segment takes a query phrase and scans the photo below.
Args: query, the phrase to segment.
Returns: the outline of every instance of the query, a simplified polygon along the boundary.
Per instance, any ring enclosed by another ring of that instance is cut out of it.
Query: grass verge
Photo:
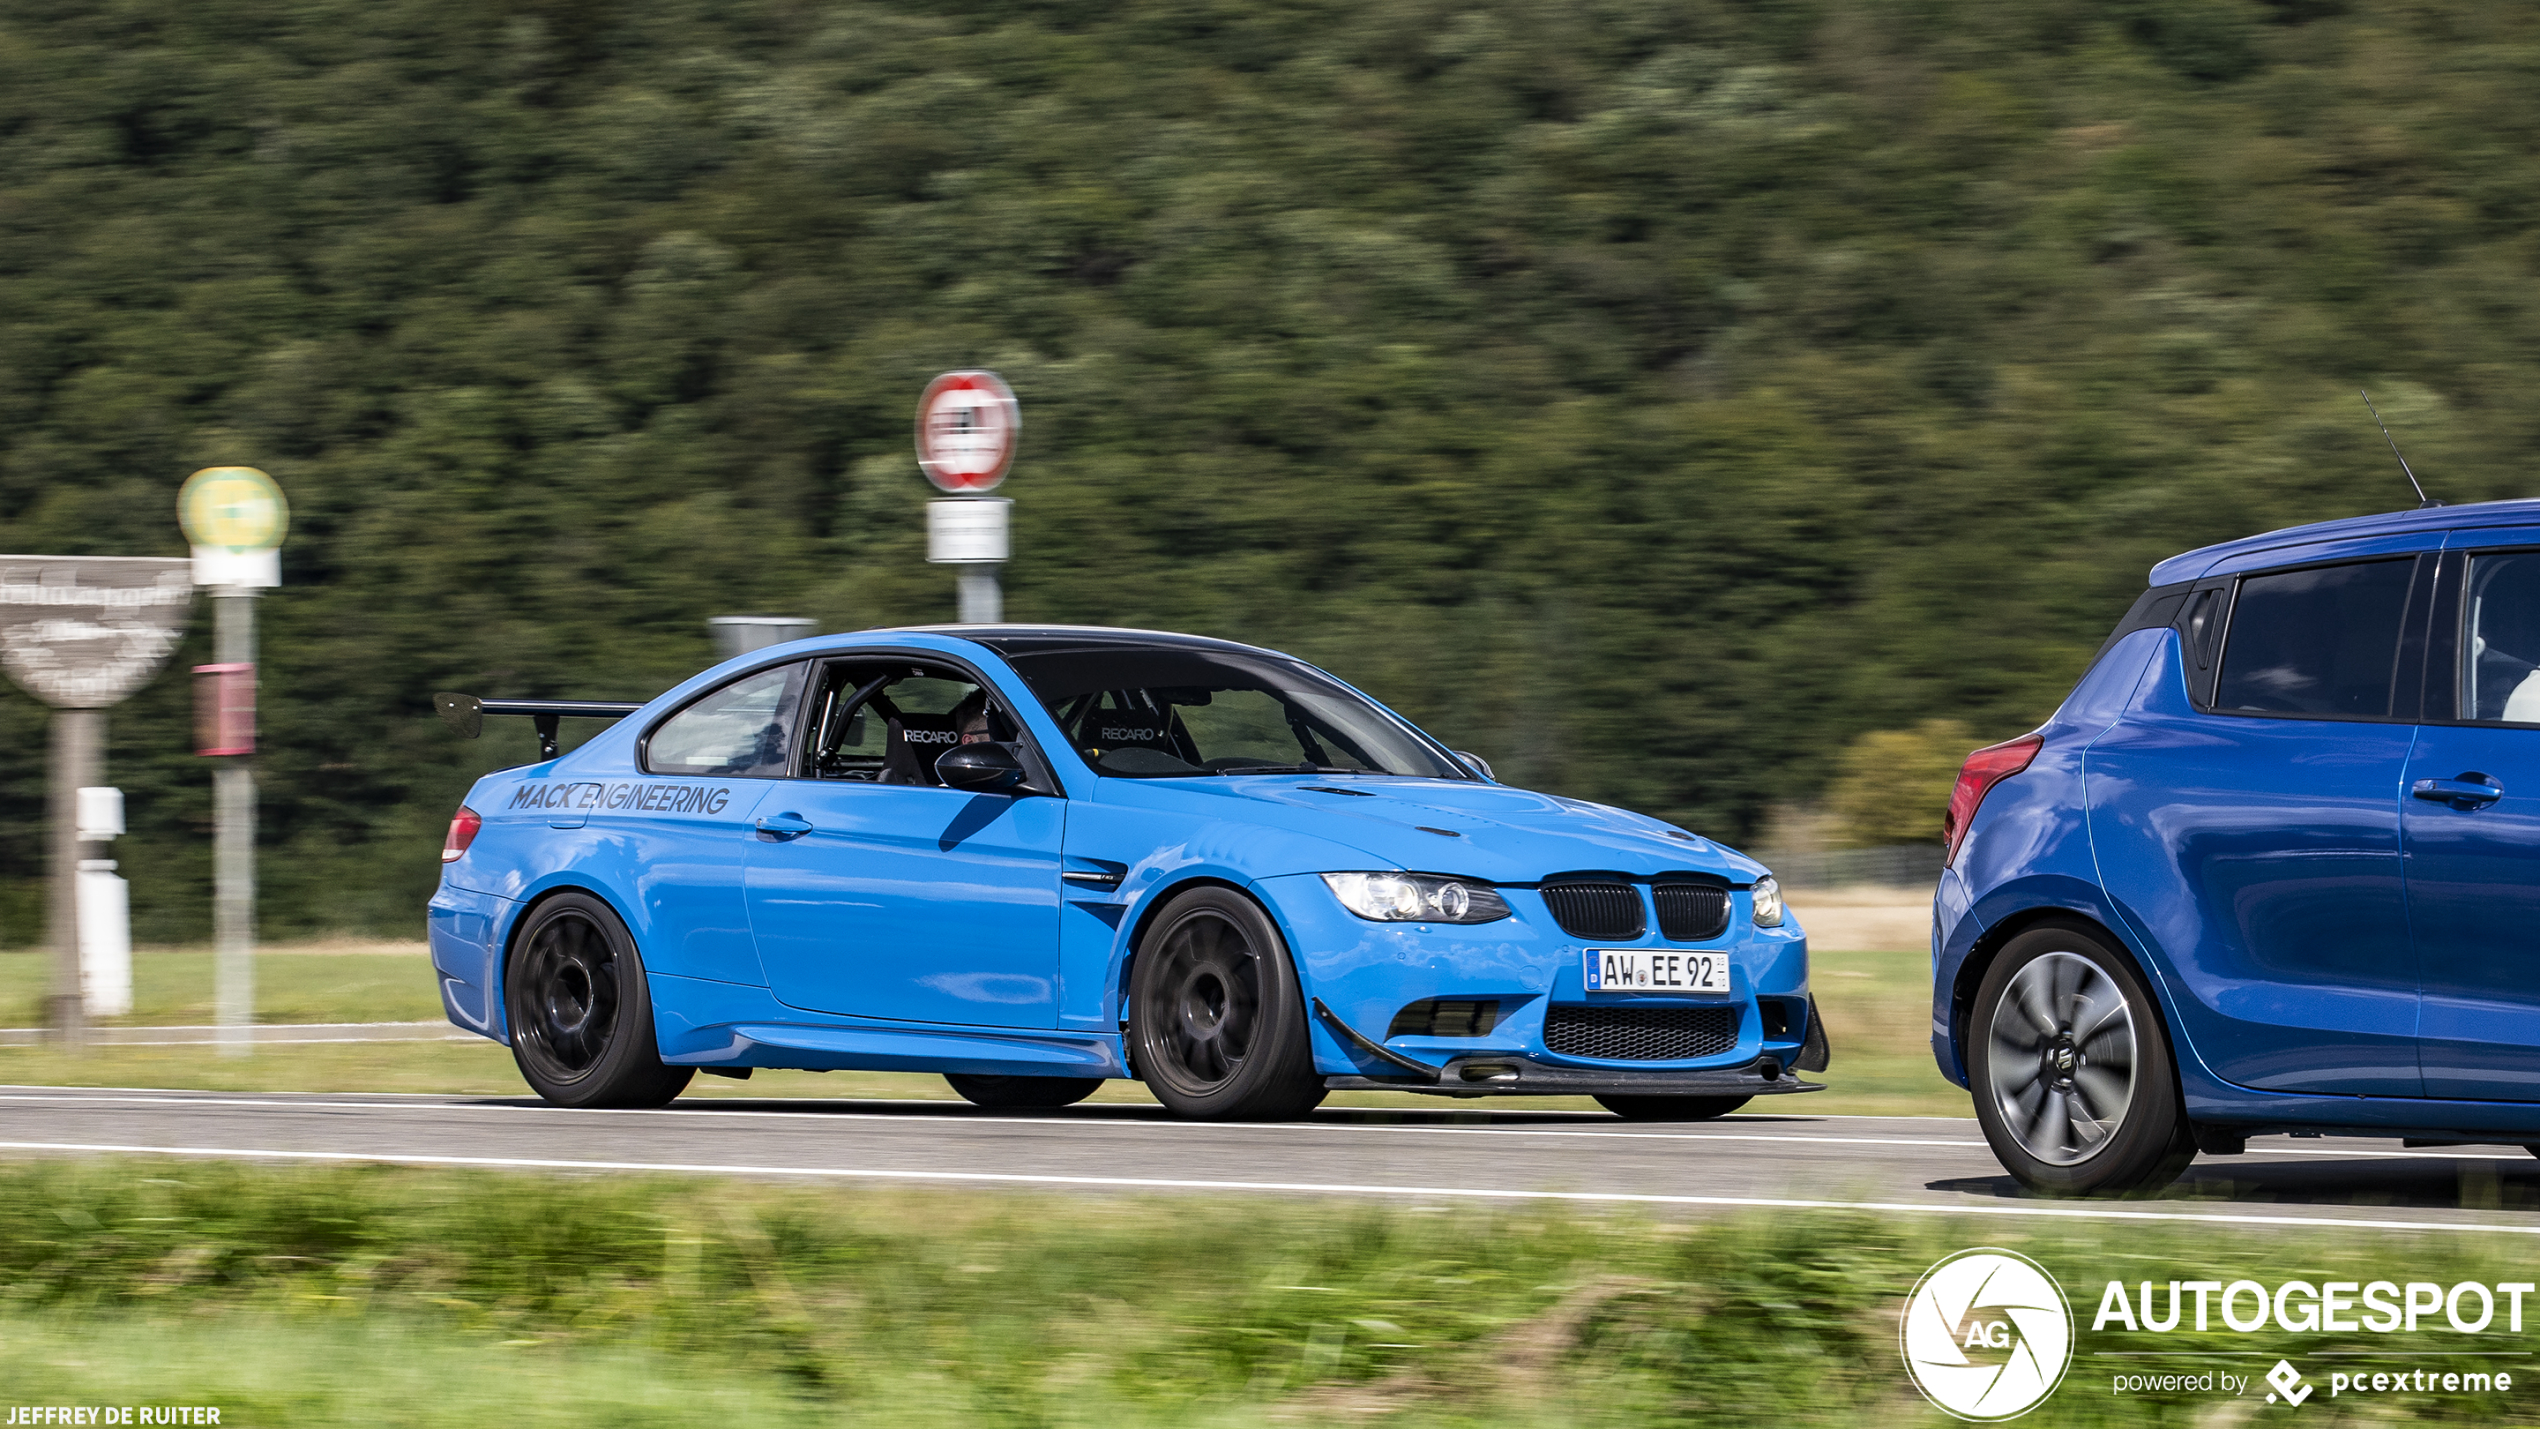
[[[332,941],[260,951],[255,959],[257,1021],[268,1023],[436,1020],[444,1015],[428,958],[421,944]],[[215,1022],[213,955],[207,950],[138,950],[134,957],[134,1010],[130,1016],[100,1020],[108,1025],[201,1025]],[[12,1026],[41,1026],[45,999],[52,992],[54,965],[50,953],[19,950],[0,956],[0,1015]]]
[[[0,1377],[16,1402],[217,1404],[225,1426],[333,1423],[1084,1425],[1951,1423],[1913,1395],[1897,1357],[1898,1306],[1926,1266],[1972,1244],[2012,1245],[2059,1276],[2083,1328],[2074,1373],[2048,1407],[2057,1425],[2212,1422],[2212,1396],[2112,1396],[2106,1371],[2150,1362],[2109,1353],[2159,1349],[2177,1364],[2264,1371],[2274,1354],[2327,1350],[2316,1335],[2087,1332],[2105,1279],[2510,1281],[2524,1275],[2521,1247],[2461,1236],[2246,1234],[2225,1245],[2197,1228],[2042,1228],[1829,1214],[1658,1224],[1630,1214],[1355,1205],[1278,1199],[1161,1199],[448,1173],[381,1168],[267,1169],[215,1163],[79,1162],[0,1167]],[[2514,1348],[2522,1337],[2465,1335],[2437,1326],[2412,1336],[2347,1337],[2425,1357]],[[2524,1417],[2514,1401],[2416,1397],[2409,1417]]]

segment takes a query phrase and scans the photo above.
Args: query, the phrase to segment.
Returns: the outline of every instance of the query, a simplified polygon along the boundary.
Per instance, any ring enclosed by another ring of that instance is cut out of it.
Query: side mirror
[[[1454,751],[1457,757],[1486,780],[1497,782],[1490,764],[1480,756],[1466,751]]]
[[[939,757],[935,764],[936,776],[948,787],[982,793],[1005,792],[1023,784],[1027,773],[1012,749],[1000,743],[983,742],[956,746]]]

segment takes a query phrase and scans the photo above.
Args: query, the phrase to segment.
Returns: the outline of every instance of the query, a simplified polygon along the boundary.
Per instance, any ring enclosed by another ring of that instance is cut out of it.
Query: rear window
[[[2217,711],[2353,717],[2387,717],[2390,713],[2399,640],[2414,563],[2411,557],[2252,576],[2243,580],[2233,609],[2213,706]]]
[[[2517,552],[2476,556],[2470,564],[2465,622],[2466,646],[2461,661],[2460,718],[2526,724],[2540,723],[2540,553]]]

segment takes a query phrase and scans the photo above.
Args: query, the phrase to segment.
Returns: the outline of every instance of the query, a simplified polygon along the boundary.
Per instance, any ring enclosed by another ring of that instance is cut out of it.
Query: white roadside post
[[[128,1016],[133,1006],[128,883],[117,874],[116,859],[82,857],[78,868],[76,901],[82,996],[87,1017]],[[82,787],[76,792],[76,836],[81,845],[104,844],[125,833],[123,793],[116,787]]]
[[[965,370],[941,374],[922,393],[916,420],[916,448],[922,472],[950,498],[928,503],[928,562],[956,566],[960,623],[994,624],[1004,619],[998,569],[1010,556],[1010,500],[987,496],[1008,474],[1019,437],[1019,403],[994,371]]]
[[[219,757],[215,769],[215,999],[219,1053],[225,1057],[251,1053],[254,1010],[255,791],[251,766],[256,652],[253,603],[260,590],[280,585],[278,547],[287,528],[288,507],[277,485],[264,472],[246,466],[201,469],[189,478],[179,496],[180,522],[193,547],[193,583],[212,588],[215,617],[215,664],[197,668],[197,752]]]

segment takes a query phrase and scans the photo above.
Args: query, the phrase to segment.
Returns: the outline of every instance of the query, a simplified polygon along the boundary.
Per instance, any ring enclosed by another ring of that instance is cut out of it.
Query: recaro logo
[[[1929,1269],[1907,1298],[1901,1333],[1903,1358],[1916,1387],[1936,1406],[1960,1419],[1985,1422],[2013,1419],[2029,1411],[2052,1393],[2071,1364],[2074,1326],[2061,1286],[2040,1265],[2012,1251],[1980,1247],[1949,1256]]]

